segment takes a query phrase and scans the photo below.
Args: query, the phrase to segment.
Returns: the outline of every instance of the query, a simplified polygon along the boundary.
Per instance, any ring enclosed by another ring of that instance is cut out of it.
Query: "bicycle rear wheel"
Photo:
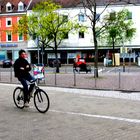
[[[13,99],[16,106],[21,109],[24,108],[24,97],[23,88],[22,87],[19,87],[15,88],[15,89],[13,93]]]
[[[46,92],[41,89],[37,89],[34,95],[34,104],[36,108],[40,113],[44,113],[48,111],[50,104],[49,98]]]

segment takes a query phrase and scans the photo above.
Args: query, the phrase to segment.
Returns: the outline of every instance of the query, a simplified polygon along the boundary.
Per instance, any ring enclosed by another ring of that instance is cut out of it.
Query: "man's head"
[[[24,59],[28,57],[27,56],[26,51],[21,49],[19,52],[19,57],[24,58]]]

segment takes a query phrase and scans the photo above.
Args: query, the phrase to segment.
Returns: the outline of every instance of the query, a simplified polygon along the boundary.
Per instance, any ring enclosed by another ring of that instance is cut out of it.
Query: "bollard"
[[[121,72],[119,67],[119,90],[121,86]]]
[[[10,69],[10,83],[12,83],[12,66]]]
[[[73,69],[74,77],[74,86],[76,86],[76,73],[75,69]]]
[[[57,85],[57,81],[56,72],[55,70],[55,87]]]
[[[96,70],[96,68],[94,68],[94,72],[95,84],[95,89],[96,87],[97,77],[95,76],[96,72],[95,74]]]
[[[67,73],[67,66],[65,62],[65,73]]]
[[[43,72],[44,76],[44,84],[46,84],[46,75],[45,66],[44,68],[44,74]]]

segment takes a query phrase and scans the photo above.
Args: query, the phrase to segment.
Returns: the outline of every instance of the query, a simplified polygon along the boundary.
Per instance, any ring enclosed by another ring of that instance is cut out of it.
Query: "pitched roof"
[[[0,4],[1,12],[4,13],[6,12],[6,5],[8,2],[12,4],[12,8],[13,8],[12,12],[17,12],[18,8],[18,4],[19,2],[23,2],[25,7],[25,10],[23,11],[26,11],[28,7],[29,11],[30,10],[38,3],[42,1],[48,1],[46,0],[0,0]],[[66,8],[71,7],[79,6],[81,4],[81,0],[52,0],[55,2],[61,5]],[[115,3],[118,4],[128,4],[126,3],[131,4],[140,4],[140,0],[114,0],[119,2]],[[110,1],[111,0],[96,0],[96,2],[97,5],[104,5]],[[95,1],[95,0],[89,0],[91,1]]]
[[[12,12],[17,12],[18,8],[18,4],[19,2],[23,2],[25,9],[25,11],[27,7],[31,0],[0,0],[1,12],[4,13],[6,12],[6,4],[9,2],[12,6],[13,9]]]
[[[135,5],[140,4],[140,0],[89,0],[91,3],[97,2],[96,3],[97,6],[101,5],[105,5],[111,2],[112,1],[112,5],[116,5],[129,4],[134,4]],[[51,0],[61,5],[66,8],[71,7],[82,6],[82,4],[81,0]],[[31,5],[30,8],[31,10],[33,6],[37,3],[41,1],[43,0],[41,0],[33,0]],[[48,1],[46,0],[44,0],[44,1]],[[116,2],[113,2],[114,1]]]

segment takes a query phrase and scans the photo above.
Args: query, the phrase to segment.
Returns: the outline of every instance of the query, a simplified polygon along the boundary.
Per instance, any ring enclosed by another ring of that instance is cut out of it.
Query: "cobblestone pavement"
[[[40,86],[48,93],[51,103],[50,108],[48,112],[44,114],[39,113],[34,107],[32,101],[30,104],[30,108],[23,109],[21,110],[15,107],[12,97],[12,93],[17,84],[4,84],[0,83],[0,111],[1,109],[0,118],[0,140],[86,140],[136,140],[140,140],[140,108],[139,110],[140,102],[140,96],[139,92],[132,92],[128,94],[127,92],[115,91],[89,90],[80,89],[64,88],[52,87]]]

